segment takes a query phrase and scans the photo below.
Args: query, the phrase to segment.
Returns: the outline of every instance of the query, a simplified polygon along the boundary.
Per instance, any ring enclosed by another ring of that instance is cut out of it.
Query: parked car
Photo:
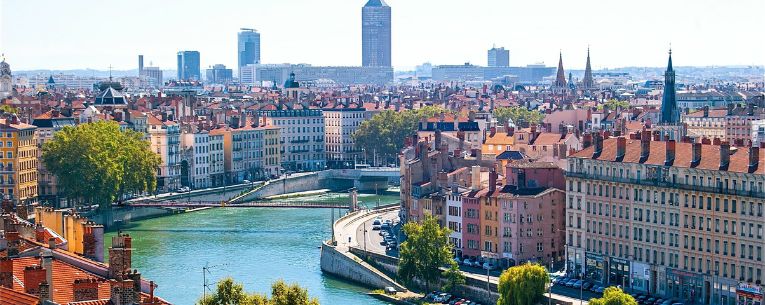
[[[566,287],[573,287],[574,283],[576,283],[577,279],[572,279],[568,280],[565,284]]]
[[[585,281],[582,285],[582,289],[587,290],[589,290],[593,285],[594,287],[594,284],[588,281]]]
[[[574,288],[578,289],[583,288],[583,285],[584,281],[582,280],[577,280],[577,282],[576,280],[572,286]]]
[[[485,263],[484,263],[482,267],[483,267],[484,270],[493,270],[497,268],[492,264],[487,262]]]
[[[464,258],[463,263],[464,266],[472,267],[474,263],[469,259],[471,258]]]

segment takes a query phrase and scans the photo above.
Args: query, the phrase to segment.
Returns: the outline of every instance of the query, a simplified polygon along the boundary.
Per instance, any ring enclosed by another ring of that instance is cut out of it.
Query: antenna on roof
[[[109,79],[111,83],[112,80],[112,68],[113,68],[111,64],[110,65],[108,68],[109,68]]]

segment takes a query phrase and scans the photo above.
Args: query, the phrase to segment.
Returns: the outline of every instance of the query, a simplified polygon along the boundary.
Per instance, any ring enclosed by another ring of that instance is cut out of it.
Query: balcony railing
[[[289,142],[291,143],[307,143],[311,140],[306,139],[302,139],[300,140],[293,140]]]
[[[569,177],[609,181],[631,184],[635,184],[647,186],[681,189],[691,191],[698,191],[712,193],[751,197],[760,198],[765,197],[765,191],[747,190],[741,190],[723,187],[723,186],[712,187],[708,186],[693,185],[682,183],[674,183],[670,181],[664,181],[657,178],[645,179],[640,179],[617,177],[593,174],[573,172],[567,172],[565,176]]]

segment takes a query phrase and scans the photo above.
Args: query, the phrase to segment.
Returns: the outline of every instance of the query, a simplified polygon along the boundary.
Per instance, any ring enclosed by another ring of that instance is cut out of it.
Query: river
[[[369,290],[323,274],[319,267],[320,243],[330,237],[331,209],[219,208],[139,221],[122,228],[123,232],[129,233],[133,239],[132,267],[140,271],[143,277],[155,281],[158,286],[155,294],[177,305],[192,305],[202,294],[203,281],[202,268],[206,265],[211,266],[207,278],[211,291],[215,289],[214,283],[222,278],[231,277],[243,284],[247,292],[270,293],[270,283],[283,278],[287,283],[296,282],[308,289],[310,295],[319,298],[321,305],[387,304],[364,294]],[[399,198],[397,192],[385,192],[379,196],[372,194],[359,194],[359,201],[373,207],[378,201],[383,204],[397,202]],[[345,196],[337,194],[303,197],[302,200],[331,200]],[[106,237],[107,248],[111,243],[111,238],[117,232],[107,232]]]

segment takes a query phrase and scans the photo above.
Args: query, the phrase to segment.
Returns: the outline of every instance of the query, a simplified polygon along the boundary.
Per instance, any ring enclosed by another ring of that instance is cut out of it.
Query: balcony
[[[313,141],[320,143],[324,142],[325,140],[323,137],[321,138],[316,139]]]
[[[291,143],[307,143],[311,140],[305,139],[301,139],[303,140],[293,140],[289,142]]]
[[[313,151],[317,152],[324,152],[324,149],[322,148],[318,148]]]
[[[303,153],[310,152],[310,150],[306,149],[296,149],[294,150],[290,150],[291,153]]]
[[[690,191],[698,191],[712,193],[759,198],[765,197],[765,192],[761,191],[748,191],[729,188],[725,188],[721,186],[715,187],[695,185],[680,183],[673,183],[670,181],[663,181],[656,178],[646,179],[641,179],[625,178],[593,174],[572,172],[567,172],[565,176],[576,178],[610,181],[621,183],[633,184],[649,186],[680,189]]]

